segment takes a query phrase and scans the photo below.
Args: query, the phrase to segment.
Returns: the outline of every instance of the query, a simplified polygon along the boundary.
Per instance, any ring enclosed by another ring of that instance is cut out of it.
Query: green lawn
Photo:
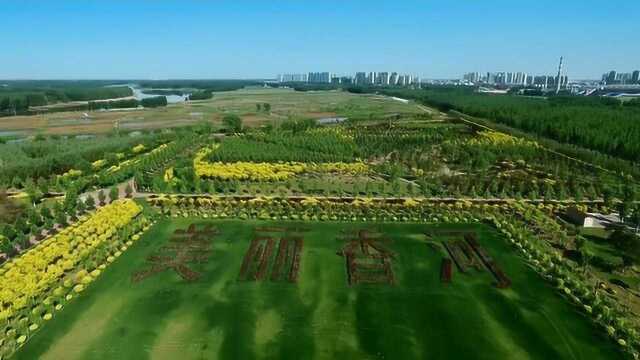
[[[437,227],[416,224],[290,223],[274,223],[251,221],[208,221],[221,232],[215,237],[209,263],[190,266],[203,274],[199,281],[186,282],[171,269],[133,284],[131,274],[146,267],[145,258],[167,244],[170,234],[177,228],[185,229],[193,220],[161,221],[122,256],[89,288],[37,334],[15,355],[17,359],[300,359],[603,359],[622,358],[615,345],[526,266],[491,228],[481,225],[441,226],[446,229],[470,229],[478,232],[480,243],[513,281],[512,288],[501,290],[491,286],[493,279],[487,271],[462,274],[455,270],[452,283],[445,285],[440,282],[442,251],[428,245],[423,233]],[[238,281],[239,272],[256,226],[306,227],[298,283],[263,281]],[[347,242],[339,236],[341,230],[374,227],[392,240],[384,245],[397,255],[392,262],[396,285],[348,285],[345,258],[336,254]]]

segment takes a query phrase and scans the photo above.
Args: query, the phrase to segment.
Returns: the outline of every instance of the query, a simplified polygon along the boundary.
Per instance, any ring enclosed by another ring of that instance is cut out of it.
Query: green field
[[[268,359],[408,359],[604,359],[623,358],[612,342],[527,266],[492,228],[482,225],[452,225],[325,223],[281,223],[250,221],[202,221],[181,219],[161,221],[105,271],[103,275],[29,341],[16,355],[17,359]],[[298,283],[284,281],[239,281],[239,275],[245,254],[258,227],[305,228]],[[187,282],[171,268],[134,283],[131,274],[149,267],[146,258],[168,244],[174,229],[186,229],[193,221],[214,226],[220,234],[210,237],[212,246],[208,262],[188,266],[202,275],[197,281]],[[440,267],[444,252],[435,243],[446,239],[436,233],[428,242],[424,232],[444,231],[476,231],[481,245],[514,282],[509,290],[492,287],[493,277],[485,270],[462,274],[455,269],[451,284],[441,284]],[[391,264],[395,278],[394,284],[348,285],[346,258],[337,254],[347,242],[345,233],[363,229],[377,231],[389,240],[381,242],[396,255]]]

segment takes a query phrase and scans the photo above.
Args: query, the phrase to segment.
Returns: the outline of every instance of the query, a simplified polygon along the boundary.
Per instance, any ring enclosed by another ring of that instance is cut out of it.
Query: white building
[[[307,79],[309,83],[330,83],[332,78],[332,74],[329,72],[310,72]]]
[[[307,82],[307,74],[282,74],[278,76],[279,83],[280,82]]]
[[[387,72],[379,72],[378,74],[377,72],[376,82],[374,83],[381,85],[388,85],[389,83],[389,73]]]

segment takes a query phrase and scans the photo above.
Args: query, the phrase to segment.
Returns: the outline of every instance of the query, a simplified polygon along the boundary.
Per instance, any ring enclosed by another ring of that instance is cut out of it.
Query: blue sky
[[[10,1],[0,0],[0,32],[3,46],[0,51],[0,79],[117,78],[263,78],[286,72],[328,71],[347,74],[357,71],[399,71],[431,78],[460,77],[464,71],[526,71],[532,73],[554,73],[560,54],[565,56],[568,75],[574,79],[597,78],[607,70],[630,71],[640,67],[640,48],[637,38],[640,28],[640,1],[538,0],[532,1],[472,0],[440,1],[361,1],[357,0],[219,1],[89,1]]]

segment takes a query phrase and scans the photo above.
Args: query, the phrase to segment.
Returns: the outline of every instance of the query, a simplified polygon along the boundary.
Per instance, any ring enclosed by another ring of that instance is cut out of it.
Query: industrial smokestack
[[[563,61],[563,57],[561,55],[560,59],[557,76],[556,83],[556,94],[558,94],[560,90],[561,86],[561,82],[562,78],[561,77]]]

